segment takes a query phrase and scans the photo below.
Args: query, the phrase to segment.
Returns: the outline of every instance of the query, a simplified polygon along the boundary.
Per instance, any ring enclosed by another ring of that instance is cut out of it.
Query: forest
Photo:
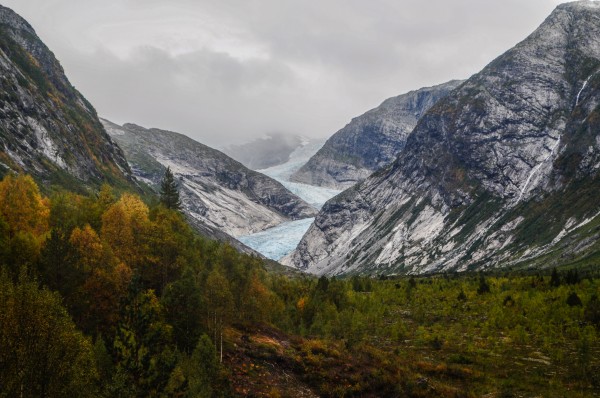
[[[106,186],[87,196],[61,190],[42,193],[32,177],[8,175],[0,182],[0,397],[304,397],[469,397],[558,396],[587,397],[600,393],[600,277],[596,263],[585,269],[569,268],[488,273],[439,274],[416,277],[357,276],[345,278],[312,277],[298,273],[272,271],[260,258],[239,253],[228,245],[198,237],[177,210],[177,200],[160,203]]]

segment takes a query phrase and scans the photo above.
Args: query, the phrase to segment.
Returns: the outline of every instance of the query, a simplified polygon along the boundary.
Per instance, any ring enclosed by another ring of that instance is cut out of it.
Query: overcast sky
[[[119,123],[130,122],[182,132],[204,143],[215,146],[244,142],[272,131],[327,138],[354,117],[376,106],[385,99],[420,87],[468,77],[531,33],[561,1],[551,0],[203,0],[0,0],[27,19],[61,62],[70,80],[94,105],[102,116]]]

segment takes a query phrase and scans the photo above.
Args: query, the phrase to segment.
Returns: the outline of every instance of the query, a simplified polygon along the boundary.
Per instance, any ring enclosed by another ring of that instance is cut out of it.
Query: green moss
[[[484,191],[476,196],[475,201],[469,205],[453,209],[448,216],[448,224],[451,225],[454,221],[458,226],[462,226],[461,230],[454,238],[458,243],[463,243],[468,236],[474,232],[476,227],[482,222],[487,220],[494,216],[502,207],[502,201],[487,191]]]
[[[398,222],[400,218],[404,216],[408,211],[413,209],[418,200],[417,198],[413,198],[399,208],[386,220],[385,224],[377,227],[378,232],[378,236],[387,236],[395,226]],[[377,223],[373,225],[378,225]],[[381,217],[381,214],[378,216]]]
[[[45,95],[50,91],[51,87],[47,77],[41,69],[33,60],[32,56],[25,51],[16,43],[11,39],[9,34],[4,26],[0,26],[0,47],[10,58],[25,76],[32,80],[35,85],[42,94]]]

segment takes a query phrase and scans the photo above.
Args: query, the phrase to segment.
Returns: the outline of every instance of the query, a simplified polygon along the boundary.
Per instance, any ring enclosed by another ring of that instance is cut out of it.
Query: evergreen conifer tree
[[[160,197],[160,203],[164,205],[167,209],[178,210],[181,208],[181,204],[179,194],[178,187],[173,174],[168,166],[161,182]]]
[[[550,281],[550,285],[554,287],[557,287],[561,285],[560,276],[556,268],[553,268]]]
[[[491,292],[490,291],[490,287],[485,278],[483,274],[480,274],[479,282],[479,286],[477,290],[477,294],[480,295]]]

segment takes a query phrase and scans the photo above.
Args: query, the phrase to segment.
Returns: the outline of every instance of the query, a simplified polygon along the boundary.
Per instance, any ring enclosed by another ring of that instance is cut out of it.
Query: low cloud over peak
[[[28,20],[61,61],[71,81],[96,107],[101,115],[117,122],[131,121],[182,132],[210,145],[221,146],[248,141],[269,131],[281,131],[308,136],[329,136],[353,117],[377,105],[386,98],[417,88],[471,75],[534,30],[559,2],[550,0],[483,2],[476,0],[441,1],[385,0],[375,2],[332,0],[319,2],[268,0],[255,1],[129,0],[107,0],[102,2],[59,0],[5,0],[4,5],[12,8]]]

